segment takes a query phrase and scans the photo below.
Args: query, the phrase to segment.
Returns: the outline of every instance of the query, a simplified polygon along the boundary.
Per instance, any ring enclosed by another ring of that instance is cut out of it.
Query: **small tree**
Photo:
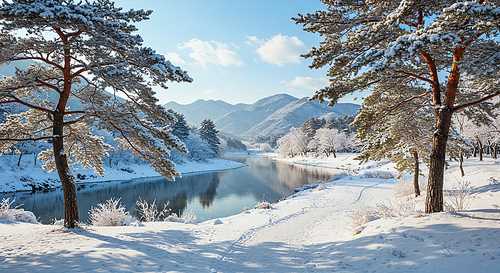
[[[130,23],[148,19],[152,11],[134,10],[124,12],[108,0],[77,2],[70,0],[14,0],[2,2],[0,6],[0,64],[29,60],[35,63],[26,70],[16,70],[16,76],[3,78],[0,82],[0,104],[21,104],[29,110],[17,115],[9,115],[4,123],[0,125],[0,153],[7,153],[14,144],[23,141],[52,140],[52,148],[41,153],[39,158],[46,162],[43,168],[58,172],[64,194],[65,227],[72,229],[79,220],[74,179],[71,168],[74,164],[80,164],[85,168],[94,168],[97,174],[103,174],[101,157],[108,155],[106,151],[114,148],[93,134],[91,130],[96,128],[117,132],[118,149],[130,149],[133,156],[139,156],[167,178],[172,179],[180,174],[174,169],[174,163],[165,158],[173,148],[187,153],[184,145],[166,128],[158,127],[153,124],[171,124],[175,119],[173,115],[165,111],[158,102],[150,85],[158,85],[165,88],[168,81],[191,82],[191,77],[150,48],[142,47],[142,37],[132,33],[138,29]],[[77,100],[85,106],[80,110],[73,110],[68,107],[68,100]],[[105,88],[126,97],[126,102],[108,93]],[[44,99],[49,91],[56,94],[55,102]],[[16,35],[25,32],[21,37]]]
[[[307,137],[306,133],[299,129],[295,128],[291,128],[289,133],[280,138],[277,142],[278,147],[277,152],[284,156],[293,157],[299,155],[303,155],[303,156],[307,155],[309,138]]]
[[[331,153],[336,159],[336,155],[335,151],[340,149],[345,141],[346,141],[346,137],[345,133],[341,133],[336,129],[321,128],[316,131],[316,133],[310,143],[315,143],[315,149],[322,153],[325,153],[328,157]]]
[[[218,136],[217,137],[218,130],[215,129],[215,124],[210,119],[206,119],[201,122],[200,129],[199,127],[198,131],[202,139],[206,141],[213,152],[215,156],[219,154],[219,150],[220,142]]]

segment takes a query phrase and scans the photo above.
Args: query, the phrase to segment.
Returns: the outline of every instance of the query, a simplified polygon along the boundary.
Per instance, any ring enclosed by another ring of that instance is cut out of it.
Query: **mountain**
[[[291,102],[274,113],[261,122],[244,133],[243,136],[250,138],[261,135],[265,135],[277,133],[285,133],[292,127],[298,128],[308,119],[312,117],[319,117],[325,114],[329,114],[336,118],[344,114],[333,111],[333,109],[324,107],[325,104],[320,104],[316,101],[308,101],[306,96],[304,98],[297,100]]]
[[[286,94],[280,94],[261,99],[243,110],[239,110],[231,112],[215,120],[218,129],[233,135],[241,135],[245,132],[259,123],[278,110],[284,107],[289,103],[298,100],[294,97]]]
[[[261,99],[251,105],[245,104],[238,104],[234,105],[221,101],[207,100],[198,100],[190,104],[183,105],[175,102],[170,102],[164,105],[165,108],[170,108],[185,115],[187,121],[198,124],[204,119],[208,118],[213,120],[221,134],[246,140],[256,137],[276,134],[281,133],[285,133],[292,127],[299,127],[308,119],[312,117],[321,117],[327,119],[336,118],[340,116],[355,114],[360,106],[356,104],[348,103],[338,103],[331,107],[327,107],[328,101],[321,104],[317,101],[309,101],[305,98],[299,99],[287,94],[278,94]]]
[[[207,101],[200,99],[192,103],[184,105],[173,102],[168,102],[162,106],[166,109],[172,109],[179,113],[184,114],[186,120],[194,123],[198,125],[205,119],[209,119],[214,120],[228,113],[239,110],[243,109],[249,106],[248,104],[244,104],[242,103],[234,105],[225,102],[220,100],[209,100]]]

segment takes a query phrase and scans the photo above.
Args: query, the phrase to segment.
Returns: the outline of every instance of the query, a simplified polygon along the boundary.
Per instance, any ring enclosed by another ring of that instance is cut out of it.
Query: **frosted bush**
[[[473,189],[469,181],[459,181],[457,186],[453,186],[451,190],[446,191],[447,202],[445,202],[445,207],[448,211],[455,212],[459,212],[467,208],[469,204],[470,194]]]
[[[256,209],[270,209],[272,208],[271,204],[266,201],[262,201],[264,202],[260,202],[253,208]]]
[[[362,177],[363,178],[369,178],[386,179],[390,179],[394,177],[394,176],[391,172],[385,171],[366,171]]]
[[[197,218],[194,212],[191,209],[190,213],[185,214],[181,217],[184,221],[184,223],[198,223]]]
[[[366,223],[374,219],[373,215],[375,214],[374,209],[370,208],[363,204],[362,203],[359,207],[349,212],[347,215],[349,218],[349,220],[347,224],[347,228],[351,231],[353,235],[356,235],[360,233],[363,229],[361,226]]]
[[[399,198],[387,198],[381,203],[376,204],[375,212],[374,216],[376,217],[385,219],[395,217],[401,217],[407,215],[411,215],[417,213],[416,208],[415,210],[416,203],[415,199]]]
[[[17,221],[31,223],[38,223],[38,222],[34,214],[30,211],[24,211],[24,209],[20,209],[17,205],[15,208],[11,208],[11,205],[15,202],[15,198],[11,201],[10,202],[10,198],[4,199],[6,198],[3,198],[1,203],[0,204],[0,222],[3,221],[9,223]]]
[[[173,213],[167,217],[164,218],[164,221],[173,222],[190,223],[198,223],[197,218],[194,212],[191,209],[191,212],[186,214],[181,217],[178,217],[178,215],[174,213]]]
[[[353,235],[357,235],[363,231],[362,225],[370,221],[380,218],[385,219],[395,217],[403,217],[401,216],[416,214],[421,215],[421,212],[415,211],[415,199],[399,198],[394,198],[390,199],[386,199],[384,202],[376,204],[373,208],[365,206],[364,203],[357,208],[347,214],[350,220],[347,223],[347,229],[351,230]]]
[[[488,178],[487,182],[488,182],[490,186],[495,186],[500,185],[500,179],[496,179],[493,177],[489,177],[491,178]]]
[[[264,152],[269,152],[273,149],[272,148],[268,143],[264,143],[260,145],[260,150]]]
[[[414,181],[409,181],[403,180],[396,184],[393,189],[394,193],[394,196],[398,198],[407,197],[412,197],[416,194],[415,193],[413,182]]]
[[[415,191],[414,187],[413,180],[408,180],[404,179],[398,183],[394,186],[394,196],[397,198],[408,197],[406,198],[415,196]],[[419,187],[420,191],[425,191],[427,186],[427,181],[424,179],[419,179],[418,184],[419,182]]]
[[[127,211],[125,211],[125,207],[120,203],[121,198],[116,199],[112,198],[103,203],[99,203],[97,208],[93,207],[91,209],[89,212],[89,220],[91,225],[96,226],[124,226],[130,224],[131,217]]]
[[[139,197],[139,200],[135,202],[139,208],[137,210],[141,216],[140,221],[151,222],[155,222],[161,220],[161,217],[168,215],[170,210],[167,207],[169,203],[167,202],[162,211],[158,211],[156,204],[156,199],[150,204],[147,203],[147,201],[143,200]]]
[[[348,174],[347,172],[339,172],[341,173],[337,173],[332,176],[328,181],[328,182],[332,182],[338,180],[339,180],[349,175]]]

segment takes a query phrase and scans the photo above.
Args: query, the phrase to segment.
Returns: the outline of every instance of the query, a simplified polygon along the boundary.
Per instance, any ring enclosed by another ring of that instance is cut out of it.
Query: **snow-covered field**
[[[58,226],[34,224],[18,222],[10,223],[0,222],[0,272],[34,272],[38,271],[65,272],[91,271],[100,272],[334,272],[397,272],[410,270],[416,272],[499,272],[500,255],[500,186],[494,182],[500,180],[500,161],[487,158],[481,163],[474,157],[464,162],[466,177],[461,178],[455,162],[446,171],[445,188],[450,189],[458,184],[459,180],[470,181],[474,188],[469,199],[470,205],[460,213],[445,212],[428,215],[417,212],[407,216],[385,218],[367,217],[370,221],[357,228],[359,234],[354,234],[349,213],[362,206],[376,208],[378,204],[391,204],[397,180],[370,177],[388,177],[388,173],[396,174],[391,165],[374,162],[358,165],[353,154],[342,154],[335,158],[303,158],[283,159],[275,154],[266,154],[277,159],[328,168],[344,168],[348,175],[314,189],[300,192],[276,204],[270,209],[252,209],[230,217],[193,224],[170,222],[138,223],[122,227],[98,227],[88,226],[81,229],[65,230]],[[415,202],[416,210],[424,210],[424,196],[406,202]]]

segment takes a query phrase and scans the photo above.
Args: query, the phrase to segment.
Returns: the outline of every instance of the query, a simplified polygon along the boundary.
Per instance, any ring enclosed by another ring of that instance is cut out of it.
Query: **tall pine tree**
[[[312,99],[329,100],[331,106],[341,98],[356,91],[372,90],[375,86],[389,82],[397,82],[389,89],[402,95],[398,101],[387,101],[386,110],[383,115],[392,114],[392,110],[417,99],[423,99],[423,107],[429,107],[432,111],[434,121],[430,159],[429,176],[425,212],[440,212],[443,208],[443,189],[446,148],[449,136],[452,115],[458,111],[464,111],[477,116],[486,116],[487,112],[480,111],[477,106],[500,94],[500,42],[494,38],[498,36],[500,27],[500,7],[498,1],[466,1],[446,0],[442,1],[400,0],[363,1],[353,0],[321,0],[327,6],[325,10],[303,15],[293,18],[297,24],[302,24],[305,31],[321,34],[324,38],[318,48],[313,48],[305,57],[314,59],[310,68],[319,68],[329,66],[330,85],[316,92]],[[425,88],[420,95],[406,94],[404,87],[409,84],[419,85]],[[441,79],[446,74],[446,80]]]
[[[208,119],[206,119],[201,122],[200,129],[199,127],[198,131],[202,139],[207,142],[209,146],[213,152],[215,156],[219,154],[219,150],[220,142],[218,136],[217,137],[218,130],[215,129],[215,125],[212,120]]]
[[[176,119],[176,122],[171,126],[172,130],[172,133],[178,137],[181,141],[185,141],[189,135],[190,129],[188,126],[186,121],[184,115],[176,112],[170,109],[168,110],[173,113]]]
[[[65,228],[73,228],[79,221],[74,178],[70,167],[78,163],[85,168],[94,168],[99,175],[104,172],[101,157],[109,155],[106,151],[114,148],[92,133],[95,128],[117,132],[118,149],[131,150],[134,157],[138,156],[149,163],[158,173],[170,179],[180,175],[174,168],[175,164],[166,158],[174,148],[187,153],[183,143],[166,129],[154,124],[171,124],[175,119],[173,115],[165,111],[159,103],[151,86],[156,85],[165,88],[168,81],[187,82],[193,81],[185,71],[173,65],[162,56],[149,47],[144,47],[142,38],[134,33],[137,29],[132,23],[147,20],[152,11],[136,10],[123,11],[108,0],[90,1],[56,0],[13,0],[0,3],[0,65],[26,60],[37,62],[25,70],[16,70],[16,77],[4,77],[0,82],[0,104],[20,104],[29,109],[23,113],[9,115],[4,123],[0,124],[0,154],[8,153],[16,143],[24,141],[52,141],[52,148],[42,152],[39,157],[45,162],[44,168],[58,172],[64,195]],[[70,110],[67,103],[71,99],[79,100],[84,106],[81,110]],[[44,99],[49,90],[57,95],[55,103]],[[124,102],[105,90],[110,90],[127,98]]]

